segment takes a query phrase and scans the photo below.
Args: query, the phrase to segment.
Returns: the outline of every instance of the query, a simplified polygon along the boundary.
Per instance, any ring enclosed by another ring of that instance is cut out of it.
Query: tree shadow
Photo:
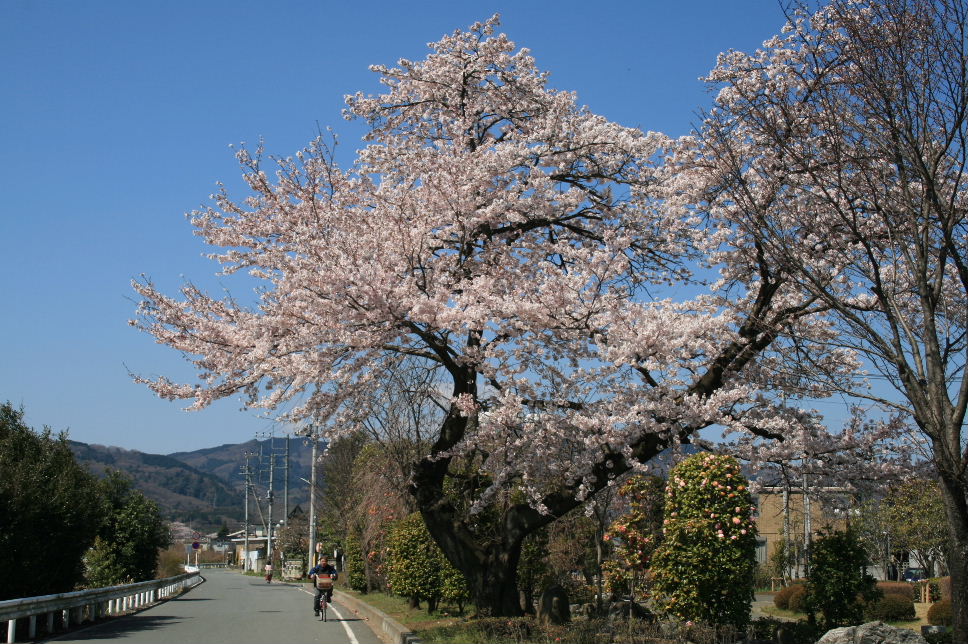
[[[179,617],[164,615],[133,614],[123,616],[106,618],[93,623],[86,623],[78,626],[78,630],[62,631],[52,633],[40,641],[48,641],[54,638],[75,641],[95,641],[125,637],[132,631],[154,630],[164,628],[169,625],[181,621]]]

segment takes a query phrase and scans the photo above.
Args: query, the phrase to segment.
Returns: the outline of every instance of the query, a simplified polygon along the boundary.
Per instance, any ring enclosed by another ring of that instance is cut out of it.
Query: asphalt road
[[[331,605],[327,622],[322,622],[312,614],[312,599],[307,585],[279,583],[266,584],[261,577],[245,576],[234,570],[209,569],[203,571],[204,582],[177,598],[132,615],[112,619],[47,640],[60,643],[77,642],[120,642],[136,644],[256,644],[271,643],[380,644],[380,640],[366,623],[340,604]]]

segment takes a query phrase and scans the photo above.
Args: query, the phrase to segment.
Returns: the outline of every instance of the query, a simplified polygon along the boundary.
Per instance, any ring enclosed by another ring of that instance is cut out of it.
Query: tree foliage
[[[652,561],[653,585],[658,603],[665,612],[680,619],[744,627],[750,619],[755,567],[756,530],[752,515],[754,509],[747,482],[737,461],[731,457],[702,453],[686,458],[671,470],[666,488],[664,539],[655,552]]]
[[[24,412],[4,402],[0,407],[0,535],[0,566],[4,580],[0,587],[0,600],[71,591],[83,581],[83,555],[93,543],[102,523],[104,503],[97,480],[76,463],[64,434],[54,437],[48,428],[37,434],[24,423]]]
[[[132,487],[131,481],[118,472],[109,472],[106,478],[100,481],[99,486],[105,505],[105,514],[99,530],[99,539],[94,548],[85,558],[87,569],[86,582],[91,586],[119,584],[154,579],[160,551],[170,544],[170,533],[157,505]]]
[[[897,483],[891,486],[881,495],[864,504],[859,515],[859,536],[863,538],[869,555],[875,563],[883,557],[888,539],[891,545],[892,564],[897,565],[901,562],[893,556],[897,553],[908,553],[931,576],[939,576],[946,571],[950,542],[941,489],[937,481],[918,477]]]

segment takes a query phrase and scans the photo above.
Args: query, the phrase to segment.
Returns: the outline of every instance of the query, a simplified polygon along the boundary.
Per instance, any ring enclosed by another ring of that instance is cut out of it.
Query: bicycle
[[[327,598],[333,587],[333,581],[330,574],[316,574],[315,584],[316,588],[320,591],[319,612],[322,622],[328,621],[327,610],[328,605]]]

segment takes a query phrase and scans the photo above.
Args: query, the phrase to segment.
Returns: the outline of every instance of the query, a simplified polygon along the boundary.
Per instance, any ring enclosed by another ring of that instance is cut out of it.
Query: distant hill
[[[134,487],[158,504],[166,519],[195,525],[202,530],[215,530],[224,522],[234,529],[244,520],[244,505],[242,468],[248,451],[253,485],[265,512],[265,493],[268,476],[269,452],[276,452],[274,494],[276,501],[273,516],[281,520],[284,504],[284,440],[277,438],[264,441],[252,441],[166,455],[151,454],[122,448],[69,441],[76,460],[94,474],[103,476],[108,469],[120,471],[132,479]],[[299,479],[309,479],[311,448],[301,439],[291,439],[290,444],[289,508],[301,503],[304,509],[308,501],[308,485]],[[260,515],[255,503],[250,496],[250,523],[259,524]]]
[[[223,445],[186,452],[175,452],[168,456],[196,469],[237,485],[241,491],[243,483],[243,468],[246,462],[245,454],[249,454],[248,462],[252,472],[252,483],[260,490],[264,492],[268,479],[270,454],[275,453],[274,476],[274,495],[281,504],[284,487],[284,471],[286,463],[286,439],[278,437],[260,441],[254,439],[244,443]],[[294,501],[304,504],[308,498],[308,486],[302,479],[308,480],[310,476],[311,446],[304,438],[294,437],[289,440],[289,462],[290,507]]]

